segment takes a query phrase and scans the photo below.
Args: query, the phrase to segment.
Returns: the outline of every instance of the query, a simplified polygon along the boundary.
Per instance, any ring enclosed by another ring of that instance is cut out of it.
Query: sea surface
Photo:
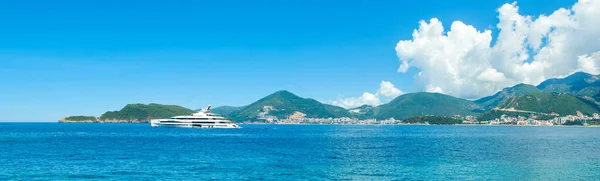
[[[212,179],[231,180],[600,180],[600,127],[522,127],[500,126],[395,126],[357,125],[242,125],[243,129],[198,129],[152,128],[147,124],[88,124],[36,123],[0,123],[0,180],[208,180]]]

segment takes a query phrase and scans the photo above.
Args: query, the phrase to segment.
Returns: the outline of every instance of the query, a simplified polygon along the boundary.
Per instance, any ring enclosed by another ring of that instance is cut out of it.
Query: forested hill
[[[190,109],[179,106],[173,105],[151,104],[129,104],[125,106],[125,107],[118,111],[109,111],[103,114],[99,117],[87,116],[71,116],[60,120],[60,122],[146,122],[150,119],[168,118],[179,115],[187,115],[192,114],[196,111]]]

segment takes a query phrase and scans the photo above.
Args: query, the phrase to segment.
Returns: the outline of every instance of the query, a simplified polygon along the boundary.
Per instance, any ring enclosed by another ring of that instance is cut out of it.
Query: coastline
[[[343,126],[354,125],[377,126],[490,126],[513,127],[558,127],[556,126],[565,127],[600,127],[600,125],[512,125],[504,124],[506,125],[492,124],[347,124],[343,123],[337,124],[328,124],[306,123],[285,123],[281,124],[275,123],[246,122],[245,122],[241,122],[236,124],[249,125],[339,125]],[[105,120],[101,121],[97,120],[92,120],[74,121],[62,119],[55,123],[67,123],[65,124],[74,123],[102,124],[148,124],[148,121],[128,120]]]
[[[130,120],[82,120],[78,121],[61,119],[57,122],[60,123],[148,123],[148,121]]]

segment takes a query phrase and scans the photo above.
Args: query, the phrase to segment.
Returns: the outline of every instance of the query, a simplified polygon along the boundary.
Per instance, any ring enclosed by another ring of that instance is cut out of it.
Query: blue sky
[[[200,108],[208,105],[245,105],[278,90],[288,90],[301,96],[324,101],[359,95],[366,91],[375,91],[382,80],[390,81],[403,92],[421,91],[415,84],[414,77],[418,70],[413,68],[406,73],[397,72],[400,63],[394,49],[399,40],[409,39],[420,21],[436,17],[449,26],[452,21],[459,20],[480,29],[493,29],[498,22],[496,10],[503,4],[514,2],[502,0],[479,1],[467,0],[448,1],[436,0],[412,1],[232,1],[77,1],[54,1],[23,0],[19,1],[0,1],[0,121],[55,121],[67,115],[99,115],[106,111],[119,109],[129,103],[151,103],[176,104],[191,108]],[[570,0],[518,1],[521,13],[536,15],[550,13],[561,7],[568,7],[576,1]]]

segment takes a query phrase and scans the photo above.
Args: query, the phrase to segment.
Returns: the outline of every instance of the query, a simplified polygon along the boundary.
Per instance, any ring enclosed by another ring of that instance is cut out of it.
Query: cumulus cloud
[[[595,54],[589,55],[585,54],[578,57],[578,61],[579,67],[582,71],[587,72],[594,74],[600,74],[600,52],[596,52]]]
[[[381,103],[379,97],[371,93],[367,92],[364,92],[362,96],[358,97],[354,97],[336,100],[337,101],[331,101],[332,104],[335,105],[346,108],[350,108],[357,107],[363,105],[380,105]]]
[[[380,85],[380,87],[378,91],[377,90],[377,95],[382,95],[382,96],[394,98],[402,94],[403,92],[396,88],[395,87],[391,82],[386,81],[382,81]]]
[[[375,94],[367,92],[363,93],[363,95],[359,97],[343,98],[333,101],[328,101],[332,104],[346,108],[351,108],[358,107],[364,105],[369,105],[376,106],[388,101],[399,96],[404,93],[395,87],[391,82],[386,81],[382,81],[378,90]]]
[[[498,9],[497,37],[493,43],[492,30],[479,30],[460,21],[454,21],[447,32],[442,25],[442,22],[435,18],[419,22],[419,27],[412,32],[412,40],[400,40],[395,48],[401,64],[398,71],[405,73],[412,67],[421,70],[416,78],[423,90],[431,92],[440,92],[464,98],[477,98],[492,94],[501,89],[519,83],[537,84],[546,79],[554,77],[563,77],[577,71],[583,71],[596,74],[600,71],[600,18],[600,0],[581,0],[568,9],[561,8],[548,15],[541,15],[536,17],[519,14],[517,3],[505,4]]]

